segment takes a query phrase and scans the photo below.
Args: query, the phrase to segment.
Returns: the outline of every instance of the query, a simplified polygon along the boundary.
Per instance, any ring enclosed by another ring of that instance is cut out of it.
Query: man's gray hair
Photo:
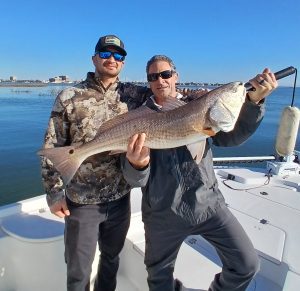
[[[176,67],[171,58],[168,57],[164,55],[154,55],[147,63],[146,68],[146,72],[148,75],[149,69],[149,67],[154,63],[158,61],[163,61],[167,62],[170,66],[172,71],[176,71]]]

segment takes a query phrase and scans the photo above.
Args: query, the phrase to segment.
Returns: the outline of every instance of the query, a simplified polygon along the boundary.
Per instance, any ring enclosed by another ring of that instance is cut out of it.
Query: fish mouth
[[[233,82],[231,83],[232,85],[232,93],[237,93],[238,91],[239,89],[240,91],[240,87],[243,87],[243,94],[245,94],[246,89],[244,85],[246,84],[242,82]]]

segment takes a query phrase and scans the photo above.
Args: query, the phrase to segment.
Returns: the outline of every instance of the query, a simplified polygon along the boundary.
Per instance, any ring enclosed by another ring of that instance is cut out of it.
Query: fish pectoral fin
[[[207,137],[209,136],[213,136],[216,135],[217,131],[212,127],[199,124],[194,124],[192,127],[193,130],[203,136],[203,135]]]
[[[216,132],[210,127],[206,128],[203,128],[202,132],[207,135],[210,136],[215,136],[216,134]]]

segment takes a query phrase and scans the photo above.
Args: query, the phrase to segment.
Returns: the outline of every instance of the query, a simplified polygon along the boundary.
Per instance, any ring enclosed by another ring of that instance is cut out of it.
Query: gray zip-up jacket
[[[143,221],[150,221],[154,215],[163,217],[164,210],[170,209],[189,223],[194,225],[204,221],[217,211],[218,208],[225,205],[224,198],[219,189],[213,166],[212,153],[208,139],[202,159],[198,165],[187,146],[169,149],[150,149],[150,163],[147,169],[143,173],[133,169],[129,162],[125,162],[123,172],[126,179],[133,187],[142,187],[143,196],[142,201]],[[264,113],[264,104],[257,105],[247,100],[246,100],[242,107],[239,117],[234,129],[230,132],[218,132],[215,136],[211,138],[214,145],[227,147],[239,145],[249,138],[255,131],[262,120]],[[146,103],[147,106],[155,110],[159,110],[150,97]]]

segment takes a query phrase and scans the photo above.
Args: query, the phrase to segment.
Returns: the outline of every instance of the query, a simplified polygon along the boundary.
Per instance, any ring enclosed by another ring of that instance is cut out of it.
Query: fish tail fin
[[[83,161],[84,160],[78,153],[78,149],[75,148],[77,147],[71,146],[65,146],[67,147],[62,147],[42,149],[38,151],[37,155],[43,156],[49,159],[53,164],[55,168],[59,171],[66,186],[69,183],[76,172]]]

